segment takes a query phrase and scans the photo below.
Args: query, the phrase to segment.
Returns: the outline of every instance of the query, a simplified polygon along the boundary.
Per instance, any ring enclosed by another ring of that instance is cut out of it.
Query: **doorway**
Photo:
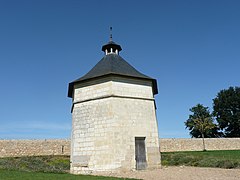
[[[135,137],[135,154],[136,166],[136,170],[145,170],[147,166],[146,157],[145,142],[145,137]]]

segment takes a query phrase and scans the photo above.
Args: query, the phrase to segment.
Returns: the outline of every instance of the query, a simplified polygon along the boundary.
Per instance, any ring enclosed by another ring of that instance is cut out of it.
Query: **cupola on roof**
[[[123,76],[131,78],[146,80],[148,80],[152,81],[153,94],[157,94],[158,92],[156,79],[154,79],[150,77],[143,74],[137,70],[127,62],[119,55],[119,51],[123,50],[122,49],[121,46],[113,42],[111,36],[110,37],[110,42],[105,45],[102,46],[102,51],[106,52],[105,53],[105,56],[86,74],[82,77],[70,83],[69,84],[68,93],[68,97],[73,97],[73,93],[74,85],[83,82],[90,81],[97,78],[113,75]]]
[[[112,36],[112,27],[110,27],[110,41],[106,44],[102,46],[102,51],[104,51],[106,55],[109,54],[114,54],[112,53],[116,54],[120,54],[119,53],[122,49],[120,45],[119,45],[114,42],[113,43]]]
[[[102,46],[102,51],[104,51],[106,55],[109,54],[115,53],[116,54],[120,54],[118,53],[122,50],[121,46],[112,41],[109,41],[108,43]]]

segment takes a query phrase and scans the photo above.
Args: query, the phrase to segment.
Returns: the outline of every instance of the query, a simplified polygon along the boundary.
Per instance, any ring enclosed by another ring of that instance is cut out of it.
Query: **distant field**
[[[240,150],[222,150],[220,151],[207,151],[203,152],[203,151],[173,152],[169,152],[161,153],[162,157],[162,165],[167,166],[175,166],[184,165],[189,166],[208,167],[229,168],[240,168]]]

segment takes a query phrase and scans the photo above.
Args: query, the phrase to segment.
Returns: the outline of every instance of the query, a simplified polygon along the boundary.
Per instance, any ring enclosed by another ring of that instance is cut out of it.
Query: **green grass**
[[[169,152],[161,153],[162,159],[162,165],[167,166],[175,166],[184,165],[189,166],[208,167],[229,168],[240,168],[240,150],[223,150],[221,151],[199,151],[179,152]]]
[[[23,179],[26,180],[31,179],[42,180],[48,179],[53,180],[58,179],[69,180],[86,179],[93,180],[97,179],[102,180],[114,180],[119,178],[108,177],[94,176],[76,175],[68,174],[70,167],[70,160],[69,156],[31,156],[29,157],[20,157],[16,158],[12,157],[6,158],[0,158],[0,180],[19,180]],[[169,152],[161,153],[162,157],[162,165],[167,166],[177,166],[184,165],[189,166],[208,167],[231,168],[240,168],[240,150],[227,150],[225,151],[202,151],[180,152]]]
[[[119,180],[124,178],[105,177],[101,176],[80,175],[64,174],[49,173],[35,172],[11,171],[13,170],[0,170],[0,179],[3,180],[43,180]]]
[[[0,158],[0,169],[13,170],[25,171],[32,172],[47,172],[64,173],[70,170],[70,157],[68,156],[29,156],[27,157],[14,157],[4,158]]]
[[[68,173],[70,168],[70,156],[30,156],[28,157],[16,157],[0,158],[0,180],[33,180],[31,179],[38,180],[74,180],[114,180],[121,179],[123,178],[105,177],[101,176],[81,175],[73,175]]]

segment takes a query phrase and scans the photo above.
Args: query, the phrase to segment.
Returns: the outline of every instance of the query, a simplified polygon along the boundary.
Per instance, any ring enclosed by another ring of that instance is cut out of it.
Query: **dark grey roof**
[[[117,75],[124,76],[141,79],[151,80],[153,83],[153,93],[156,94],[158,93],[157,86],[157,81],[154,79],[141,73],[138,71],[127,62],[120,56],[116,54],[108,54],[103,57],[87,74],[80,78],[70,83],[69,82],[68,97],[72,97],[73,89],[74,84],[100,77],[110,75]]]
[[[102,46],[102,51],[106,52],[105,51],[106,49],[110,50],[110,48],[113,48],[115,50],[116,49],[120,52],[122,50],[121,46],[112,41],[109,41],[108,43]]]

